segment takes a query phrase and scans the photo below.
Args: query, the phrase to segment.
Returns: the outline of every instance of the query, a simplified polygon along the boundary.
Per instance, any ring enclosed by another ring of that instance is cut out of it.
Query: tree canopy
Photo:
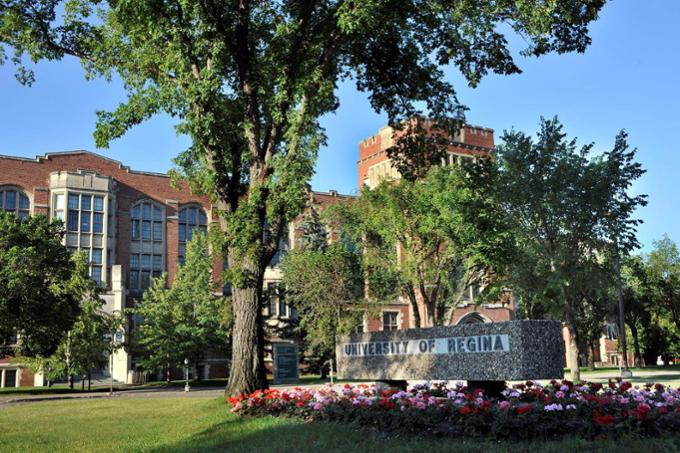
[[[488,158],[458,166],[432,168],[424,178],[414,181],[404,179],[383,182],[375,189],[364,188],[357,203],[336,207],[343,228],[353,233],[355,241],[363,243],[365,267],[371,295],[380,299],[380,294],[387,295],[390,287],[400,288],[399,293],[412,304],[417,327],[445,324],[453,308],[462,302],[466,291],[473,285],[481,286],[489,297],[499,297],[502,287],[497,286],[497,274],[505,274],[505,268],[512,260],[513,244],[506,218],[495,190],[496,171],[494,163]]]
[[[589,318],[601,323],[601,304],[607,301],[607,292],[616,274],[613,257],[626,253],[638,246],[635,230],[640,221],[634,217],[635,208],[646,204],[646,195],[628,195],[631,185],[645,172],[634,160],[636,150],[628,148],[626,132],[619,132],[611,151],[592,157],[593,144],[577,147],[576,139],[569,139],[556,118],[551,120],[542,119],[536,140],[522,132],[505,132],[498,150],[500,173],[499,181],[506,209],[511,217],[519,252],[510,274],[511,286],[518,296],[523,310],[532,317],[551,315],[564,320],[571,337],[570,351],[572,363],[578,363],[579,342],[587,335]],[[572,367],[572,379],[579,380],[578,367]]]
[[[44,216],[30,216],[22,220],[10,213],[0,213],[0,338],[5,341],[15,337],[18,341],[16,351],[5,351],[29,357],[48,356],[54,352],[80,313],[80,304],[83,293],[82,286],[74,282],[77,272],[67,248],[62,243],[64,228],[60,222],[51,222]]]
[[[230,319],[229,306],[222,295],[215,295],[218,284],[212,280],[213,257],[208,251],[208,242],[205,234],[195,233],[187,245],[185,264],[180,266],[172,286],[167,288],[167,274],[154,279],[152,285],[144,294],[142,299],[131,312],[142,320],[138,327],[133,333],[134,343],[141,348],[143,353],[140,363],[148,372],[155,372],[160,369],[165,369],[169,380],[171,367],[180,367],[185,359],[196,365],[210,351],[226,351]]]

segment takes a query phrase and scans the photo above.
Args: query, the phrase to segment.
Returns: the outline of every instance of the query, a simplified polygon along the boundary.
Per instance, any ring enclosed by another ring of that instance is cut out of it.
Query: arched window
[[[468,324],[482,324],[486,322],[487,322],[480,314],[473,312],[465,315],[458,321],[457,325]]]
[[[28,197],[20,190],[14,187],[5,187],[0,189],[0,212],[7,212],[14,213],[18,218],[23,219],[29,215],[30,207],[30,202]]]
[[[150,285],[151,278],[161,275],[165,268],[165,221],[164,208],[159,204],[150,200],[143,200],[132,206],[131,214],[130,278],[128,284],[130,290],[137,291],[145,291]]]
[[[179,240],[179,263],[184,265],[186,252],[186,243],[191,240],[194,230],[197,230],[205,234],[207,231],[207,216],[203,208],[197,205],[192,205],[181,208],[179,212],[179,220],[178,224],[179,228],[179,232],[178,236]]]

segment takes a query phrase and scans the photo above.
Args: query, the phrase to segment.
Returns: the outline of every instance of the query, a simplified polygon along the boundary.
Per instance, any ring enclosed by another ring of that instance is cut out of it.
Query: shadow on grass
[[[385,452],[396,453],[407,452],[498,453],[523,453],[608,452],[620,450],[629,453],[640,453],[680,451],[680,438],[605,440],[592,441],[576,438],[544,442],[522,442],[451,438],[439,439],[423,436],[388,436],[347,425],[331,423],[310,423],[280,418],[243,418],[233,417],[179,442],[151,450],[155,453],[204,452],[265,452],[269,453],[312,452],[332,453],[337,452]]]

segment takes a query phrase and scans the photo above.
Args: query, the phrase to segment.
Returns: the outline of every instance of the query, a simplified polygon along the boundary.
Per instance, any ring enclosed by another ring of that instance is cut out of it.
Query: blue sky
[[[639,238],[646,250],[665,233],[680,243],[680,201],[678,197],[680,158],[676,136],[680,128],[680,29],[676,26],[680,13],[680,2],[672,0],[617,0],[605,6],[598,21],[591,27],[592,45],[584,54],[550,55],[539,58],[517,58],[523,74],[511,76],[487,76],[476,89],[470,89],[454,68],[447,71],[447,77],[457,88],[460,101],[469,107],[468,122],[493,128],[498,139],[503,130],[512,128],[534,133],[541,116],[559,116],[569,135],[578,137],[581,143],[594,142],[596,153],[611,149],[616,133],[623,128],[629,131],[629,142],[638,148],[638,159],[648,172],[632,190],[649,195],[649,205],[637,213],[645,222],[639,229]],[[97,110],[112,109],[125,98],[121,85],[100,80],[85,81],[79,64],[72,59],[56,63],[41,63],[36,67],[37,81],[31,88],[21,86],[15,81],[11,64],[0,67],[0,154],[31,157],[52,151],[88,149],[121,161],[135,169],[151,171],[166,171],[172,166],[171,158],[188,145],[187,137],[176,137],[173,118],[157,117],[136,128],[104,150],[95,149],[92,136]],[[328,144],[321,152],[312,184],[315,190],[336,189],[343,193],[355,193],[357,188],[357,168],[358,142],[377,131],[386,122],[385,117],[372,111],[365,94],[359,93],[349,81],[338,88],[341,106],[337,112],[322,118],[329,138]]]

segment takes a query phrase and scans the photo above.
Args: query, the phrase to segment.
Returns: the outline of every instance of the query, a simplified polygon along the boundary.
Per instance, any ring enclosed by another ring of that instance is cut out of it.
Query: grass
[[[570,439],[552,442],[503,443],[477,440],[414,438],[392,438],[342,425],[322,423],[309,424],[298,421],[274,418],[244,419],[231,414],[222,400],[191,398],[113,398],[81,401],[56,401],[4,406],[0,411],[0,424],[3,428],[0,437],[0,452],[69,451],[170,452],[207,451],[268,452],[322,451],[326,453],[339,452],[461,452],[509,453],[530,452],[606,452],[618,450],[635,453],[678,451],[680,447],[680,438],[652,439],[627,439],[623,441]]]

